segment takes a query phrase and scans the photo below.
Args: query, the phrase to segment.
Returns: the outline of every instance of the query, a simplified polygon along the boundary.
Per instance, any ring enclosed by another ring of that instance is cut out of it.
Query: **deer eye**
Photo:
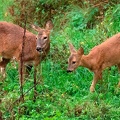
[[[75,64],[76,62],[77,61],[73,61],[72,64]]]
[[[48,38],[46,37],[42,38],[45,40]]]

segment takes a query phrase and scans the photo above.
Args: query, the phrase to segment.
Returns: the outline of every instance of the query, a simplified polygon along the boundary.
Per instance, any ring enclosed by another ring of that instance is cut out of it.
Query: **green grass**
[[[86,120],[87,119],[93,119],[100,120],[104,119],[107,120],[111,119],[115,120],[119,119],[120,107],[120,100],[119,102],[120,93],[118,88],[116,88],[118,80],[118,76],[117,71],[115,74],[116,68],[114,67],[113,66],[111,71],[105,71],[102,84],[97,84],[95,93],[90,94],[89,91],[89,87],[91,83],[92,78],[92,74],[88,70],[83,68],[79,68],[76,72],[70,74],[66,73],[66,70],[61,68],[61,66],[57,63],[53,63],[48,57],[48,60],[44,61],[42,64],[42,79],[40,79],[40,75],[38,75],[38,81],[41,81],[39,85],[37,87],[37,98],[35,104],[33,101],[33,90],[29,91],[29,92],[25,97],[25,102],[18,105],[13,104],[14,101],[19,98],[20,93],[19,88],[18,75],[17,70],[11,67],[7,70],[8,75],[6,79],[2,85],[1,84],[3,96],[2,97],[2,110],[4,114],[4,118],[9,118],[11,117],[13,112],[15,113],[14,117],[21,120],[26,119],[32,120],[32,119],[36,120],[41,119],[48,120],[60,119],[60,120],[64,119],[68,120],[69,119],[73,120],[80,119]],[[24,92],[28,90],[32,85],[33,87],[33,81],[32,77],[25,83],[24,88]],[[14,109],[10,112],[9,109],[10,105],[12,105]],[[13,71],[15,72],[10,72],[9,69]],[[14,74],[16,77],[13,78]]]
[[[67,20],[66,24],[59,29],[58,26],[57,18],[54,19],[54,23],[56,27],[54,29],[51,35],[51,48],[50,52],[45,61],[44,60],[38,68],[37,81],[41,82],[37,86],[37,97],[35,102],[33,102],[33,89],[28,92],[25,96],[25,103],[14,104],[14,101],[19,98],[20,94],[19,85],[19,77],[17,69],[13,66],[17,66],[17,64],[13,65],[13,63],[9,63],[7,67],[7,76],[4,82],[0,82],[0,98],[1,102],[0,106],[0,110],[3,114],[3,118],[7,120],[11,118],[22,120],[119,120],[120,116],[120,90],[117,86],[119,76],[117,68],[114,65],[110,70],[108,69],[103,72],[103,83],[99,82],[96,86],[96,90],[94,93],[90,93],[89,90],[93,77],[93,73],[87,69],[82,67],[78,68],[75,72],[69,74],[66,72],[67,66],[66,62],[70,54],[69,51],[68,42],[72,42],[78,50],[78,48],[83,45],[86,55],[92,47],[99,44],[103,41],[108,37],[120,31],[119,5],[114,6],[116,7],[112,7],[106,12],[104,20],[96,25],[92,28],[86,28],[86,22],[92,19],[88,18],[84,21],[89,10],[82,10],[79,8],[72,9],[66,13],[66,17],[62,19],[62,21]],[[29,88],[33,86],[33,69],[31,75],[26,81],[24,87],[24,92],[27,92]],[[4,11],[2,14],[1,20],[7,20],[9,18],[4,18]],[[82,27],[75,25],[80,25],[83,21]],[[14,107],[10,110],[10,106]],[[92,11],[92,16],[95,12]],[[116,16],[114,21],[114,15]]]

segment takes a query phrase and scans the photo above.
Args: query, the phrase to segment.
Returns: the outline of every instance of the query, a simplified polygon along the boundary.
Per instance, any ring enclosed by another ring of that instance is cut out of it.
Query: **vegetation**
[[[4,0],[0,2],[0,20],[9,21],[20,25],[21,27],[24,23],[25,14],[27,17],[27,29],[31,30],[29,24],[34,23],[40,25],[44,24],[48,19],[52,19],[54,24],[54,28],[51,34],[51,48],[50,52],[45,61],[44,61],[38,66],[37,80],[39,84],[37,84],[37,97],[35,103],[33,100],[33,96],[34,94],[33,89],[29,89],[33,86],[33,70],[31,71],[31,75],[26,81],[24,86],[25,100],[24,102],[14,102],[19,98],[20,94],[19,85],[19,76],[17,68],[17,63],[9,63],[6,70],[7,74],[5,80],[0,82],[0,115],[6,120],[12,119],[27,120],[119,120],[120,116],[120,90],[117,86],[119,75],[115,66],[110,69],[105,70],[102,84],[98,83],[96,86],[96,91],[90,94],[89,89],[93,75],[88,69],[80,67],[74,72],[70,74],[66,73],[67,65],[66,63],[70,53],[69,52],[68,42],[72,42],[76,48],[78,48],[83,45],[86,55],[92,47],[99,44],[109,37],[119,32],[120,32],[120,5],[119,0],[104,1],[100,0],[94,0],[94,2],[86,0],[66,0],[59,0],[61,1],[53,0],[18,0]]]

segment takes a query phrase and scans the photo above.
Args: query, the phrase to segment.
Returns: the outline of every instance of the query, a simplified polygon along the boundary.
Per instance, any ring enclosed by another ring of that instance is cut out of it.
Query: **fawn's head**
[[[50,31],[53,27],[53,25],[51,21],[48,21],[46,24],[45,28],[44,29],[37,26],[36,25],[32,25],[32,28],[36,30],[38,33],[38,35],[36,37],[37,43],[36,50],[40,52],[44,51],[49,45],[50,43],[49,35],[50,37]]]
[[[69,44],[70,52],[71,53],[69,58],[68,61],[68,65],[67,72],[72,72],[73,71],[78,67],[79,67],[82,55],[84,54],[84,51],[82,47],[78,50],[75,50],[74,46],[71,44]]]

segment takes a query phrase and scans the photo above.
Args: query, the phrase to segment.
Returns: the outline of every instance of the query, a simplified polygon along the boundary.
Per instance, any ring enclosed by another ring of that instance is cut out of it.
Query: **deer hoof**
[[[120,83],[119,81],[118,86],[120,89]]]
[[[90,92],[94,92],[95,90],[95,89],[92,85],[90,88]]]

